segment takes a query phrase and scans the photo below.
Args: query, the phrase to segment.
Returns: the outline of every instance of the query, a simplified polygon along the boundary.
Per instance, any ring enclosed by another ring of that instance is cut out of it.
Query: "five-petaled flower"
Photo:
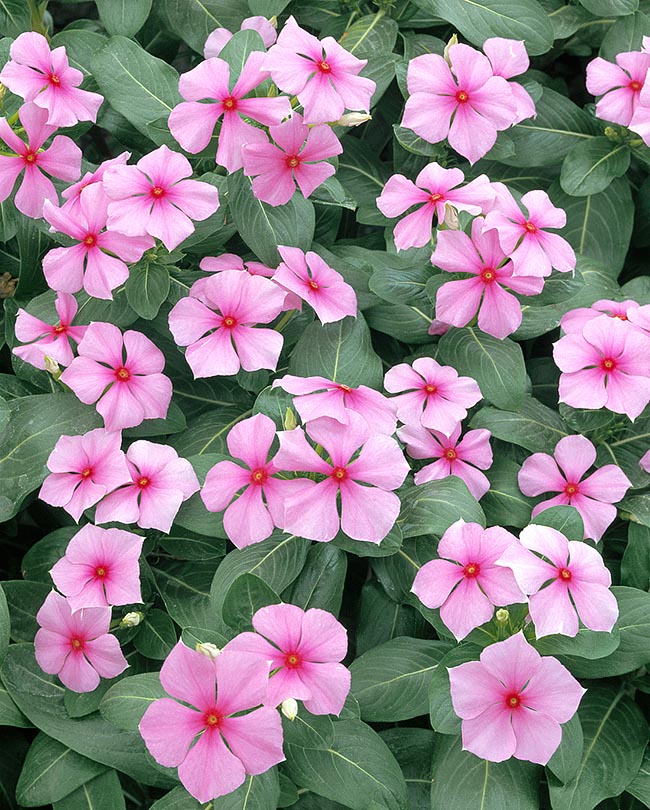
[[[45,369],[45,357],[49,357],[63,366],[68,366],[73,360],[73,351],[69,340],[79,343],[86,331],[87,326],[72,326],[72,322],[77,312],[78,306],[75,298],[67,293],[59,292],[54,303],[59,319],[57,324],[49,324],[34,316],[21,308],[18,311],[15,326],[16,339],[28,345],[14,347],[13,353],[26,362],[40,369]]]

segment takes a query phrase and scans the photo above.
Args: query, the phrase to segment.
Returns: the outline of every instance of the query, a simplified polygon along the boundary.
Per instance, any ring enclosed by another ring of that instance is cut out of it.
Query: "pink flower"
[[[554,449],[554,457],[543,453],[535,453],[524,461],[518,476],[519,487],[523,494],[534,497],[547,492],[558,492],[557,496],[536,505],[531,513],[533,517],[554,506],[567,505],[575,507],[582,517],[585,528],[585,537],[598,541],[615,518],[618,510],[612,505],[622,499],[631,483],[619,467],[613,464],[605,465],[586,478],[585,474],[593,465],[597,456],[595,446],[585,437],[578,434],[561,438]]]
[[[267,705],[277,706],[290,697],[303,701],[306,709],[313,714],[330,714],[339,715],[350,690],[351,678],[349,670],[341,662],[347,653],[348,643],[346,630],[330,612],[315,608],[306,611],[292,604],[277,604],[259,609],[251,620],[256,633],[244,632],[235,637],[224,649],[254,654],[263,660],[271,660],[272,675],[269,682]]]
[[[80,121],[96,121],[98,111],[104,98],[99,94],[79,89],[84,77],[82,72],[69,66],[65,47],[59,47],[51,51],[45,36],[34,32],[25,32],[17,37],[10,47],[10,60],[0,72],[0,81],[13,93],[45,110],[47,114],[46,123],[54,128],[71,126]]]
[[[471,238],[461,230],[448,230],[439,232],[435,249],[431,258],[432,264],[450,273],[472,273],[472,278],[447,282],[438,289],[436,297],[436,316],[438,320],[457,327],[464,327],[473,319],[478,311],[478,326],[484,332],[500,339],[504,338],[516,330],[522,322],[521,304],[515,296],[502,288],[507,287],[522,295],[536,295],[542,291],[544,280],[537,277],[513,276],[513,266],[501,249],[497,232],[483,230],[483,221],[478,217],[472,223]]]
[[[528,213],[524,214],[506,186],[501,183],[493,183],[497,193],[493,210],[488,213],[485,220],[485,230],[496,229],[502,249],[509,256],[514,266],[513,276],[549,276],[553,267],[563,273],[575,270],[576,258],[573,249],[568,242],[557,234],[547,232],[548,228],[558,229],[566,226],[566,213],[561,209],[553,206],[546,192],[539,190],[530,191],[522,196],[521,202],[526,208]]]
[[[452,206],[459,211],[466,211],[474,216],[491,209],[494,199],[494,189],[484,174],[471,181],[462,188],[457,188],[464,180],[464,173],[458,168],[445,169],[436,163],[431,163],[419,173],[414,183],[402,175],[394,175],[389,179],[377,201],[378,208],[387,217],[398,217],[415,204],[420,206],[396,225],[394,232],[395,247],[399,250],[405,250],[411,247],[421,247],[429,243],[432,237],[433,216],[437,214],[438,224],[444,222],[446,206]]]
[[[262,39],[265,46],[267,48],[274,44],[277,38],[277,33],[275,28],[269,20],[262,16],[253,16],[243,20],[241,24],[240,30],[252,30],[257,31]],[[206,40],[204,48],[204,57],[207,59],[218,56],[225,45],[232,39],[233,35],[228,29],[222,28],[217,28],[210,34]]]
[[[216,155],[216,162],[226,168],[228,172],[233,172],[242,167],[242,147],[246,144],[268,142],[264,130],[245,122],[243,116],[267,126],[279,124],[283,119],[292,114],[290,100],[286,96],[245,98],[268,77],[269,73],[262,69],[266,53],[254,50],[248,57],[234,86],[230,90],[230,67],[227,61],[211,57],[180,77],[179,92],[186,101],[175,106],[169,117],[169,126],[173,136],[187,152],[198,153],[209,145],[217,121],[223,117]]]
[[[616,55],[614,64],[600,57],[595,58],[586,67],[586,83],[588,92],[596,96],[602,96],[596,106],[596,113],[599,118],[626,126],[630,125],[634,114],[641,103],[641,94],[650,64],[650,55],[639,52],[627,52]]]
[[[570,541],[557,530],[544,526],[529,525],[520,534],[520,543],[515,543],[506,549],[498,563],[511,569],[520,588],[529,598],[529,611],[535,626],[536,637],[558,634],[574,637],[578,632],[580,619],[588,629],[610,633],[618,617],[618,604],[610,590],[611,576],[599,552],[582,542]]]
[[[246,774],[261,774],[285,759],[282,750],[282,729],[279,713],[274,709],[259,705],[266,702],[269,670],[269,662],[245,653],[226,651],[213,660],[178,642],[164,662],[160,672],[160,680],[167,693],[177,700],[163,698],[155,701],[148,707],[138,727],[149,751],[157,762],[166,767],[178,767],[178,776],[187,791],[201,803],[232,792],[244,782]]]
[[[479,501],[490,488],[490,482],[480,469],[488,469],[492,466],[493,456],[490,442],[491,432],[483,429],[468,431],[460,441],[461,423],[457,425],[449,437],[442,433],[429,430],[420,425],[413,423],[398,429],[398,436],[405,445],[408,455],[418,459],[439,459],[433,463],[426,465],[415,474],[415,484],[419,485],[430,481],[443,479],[452,475],[462,479],[474,497]]]
[[[604,407],[616,413],[624,413],[633,421],[644,409],[650,400],[650,339],[628,323],[603,315],[585,323],[581,334],[568,334],[553,344],[553,358],[562,372],[559,383],[560,401],[576,408],[598,409]]]
[[[324,161],[344,151],[332,128],[325,124],[308,127],[297,112],[286,121],[270,128],[270,134],[276,145],[263,141],[245,144],[242,151],[244,174],[254,177],[252,188],[254,195],[260,200],[274,206],[283,205],[289,201],[294,194],[296,182],[305,198],[309,197],[314,190],[335,173],[335,166]]]
[[[168,534],[182,503],[199,490],[199,482],[190,463],[185,459],[179,458],[177,452],[171,447],[142,440],[132,443],[126,454],[131,480],[127,485],[110,493],[98,505],[95,519],[98,524],[113,522],[128,524],[136,523],[142,528],[154,528]]]
[[[274,82],[280,90],[292,96],[296,95],[304,110],[305,123],[316,124],[339,121],[345,110],[368,112],[371,98],[375,90],[375,82],[358,75],[368,62],[355,57],[329,36],[320,40],[299,27],[293,16],[290,16],[277,39],[277,43],[270,49],[263,62],[263,68],[269,72]]]
[[[86,404],[96,403],[97,411],[102,415],[107,430],[112,431],[139,425],[145,419],[165,418],[171,400],[172,386],[170,379],[161,373],[165,363],[164,355],[152,341],[139,332],[128,330],[123,335],[117,327],[109,323],[94,322],[88,328],[78,348],[79,355],[61,376],[61,380],[72,389],[79,399]],[[123,483],[129,482],[130,476]]]
[[[94,172],[86,172],[79,181],[69,186],[62,191],[62,196],[65,200],[62,206],[62,210],[66,211],[71,217],[78,217],[80,199],[82,191],[89,186],[102,183],[104,175],[111,166],[118,165],[125,165],[131,156],[130,152],[124,152],[116,157],[102,162]]]
[[[195,231],[192,220],[205,220],[219,208],[218,190],[207,182],[184,179],[192,176],[192,167],[186,158],[163,145],[139,160],[136,166],[116,165],[109,167],[102,182],[107,195],[115,201],[108,206],[108,229],[118,231],[128,236],[143,236],[147,234],[160,239],[168,250],[172,250]]]
[[[384,386],[391,393],[405,392],[394,399],[398,417],[403,423],[423,426],[450,436],[458,425],[467,415],[466,409],[476,404],[482,397],[478,384],[472,378],[459,376],[456,370],[450,366],[441,366],[434,358],[423,357],[415,359],[411,365],[404,363],[392,367],[385,375]]]
[[[236,374],[242,366],[248,372],[264,368],[275,369],[283,346],[283,336],[272,329],[254,328],[257,324],[270,322],[281,312],[284,301],[284,293],[272,281],[235,270],[226,270],[201,281],[198,292],[193,286],[188,297],[182,298],[169,313],[169,327],[176,343],[187,348],[185,356],[195,378]]]
[[[646,81],[641,89],[638,99],[638,103],[635,107],[633,115],[629,125],[630,130],[640,135],[646,145],[650,145],[650,84]],[[650,51],[644,48],[643,56],[650,60]]]
[[[458,520],[448,528],[440,540],[437,552],[440,558],[425,563],[415,576],[412,591],[427,608],[440,608],[440,618],[459,641],[466,637],[472,630],[491,620],[495,606],[503,606],[526,601],[509,569],[498,566],[497,561],[510,545],[517,542],[516,538],[504,529],[496,526],[484,530],[479,524]]]
[[[43,215],[55,231],[65,233],[77,242],[74,246],[51,249],[43,258],[43,271],[49,287],[69,293],[74,293],[84,288],[89,295],[97,298],[112,299],[112,290],[125,282],[129,275],[127,264],[139,260],[144,252],[156,244],[150,236],[136,236],[128,237],[120,233],[105,230],[107,215],[108,200],[100,183],[89,185],[81,194],[74,213],[64,208],[58,208],[47,199],[44,204]]]
[[[57,192],[53,184],[43,173],[68,181],[76,180],[80,175],[81,150],[69,137],[59,135],[55,137],[49,147],[42,151],[41,147],[57,128],[46,124],[47,112],[31,103],[22,106],[19,111],[19,117],[28,138],[27,144],[16,135],[5,118],[0,118],[0,139],[17,155],[13,156],[0,155],[0,203],[11,194],[18,176],[24,171],[24,176],[15,198],[15,204],[19,211],[29,217],[36,218],[41,216],[44,201],[47,199],[58,202]]]
[[[63,507],[77,522],[83,512],[95,504],[105,495],[131,479],[124,454],[121,450],[121,433],[110,433],[100,428],[79,436],[61,436],[47,460],[47,466],[51,473],[44,481],[38,496],[48,504]]]
[[[462,748],[488,761],[501,762],[512,757],[545,765],[559,746],[562,738],[561,724],[568,722],[577,710],[585,691],[565,667],[552,657],[542,657],[525,639],[521,632],[503,641],[490,645],[483,650],[478,661],[471,661],[449,669],[452,702],[455,713],[462,719]]]
[[[61,593],[65,595],[72,610],[129,604],[141,602],[139,558],[141,553],[144,538],[130,532],[113,529],[103,529],[88,523],[74,535],[67,546],[65,554],[50,571],[54,583]]]
[[[34,639],[36,661],[44,672],[58,675],[64,686],[73,691],[80,693],[95,691],[101,678],[113,678],[125,670],[128,664],[122,653],[117,638],[109,633],[111,611],[110,607],[91,607],[73,612],[69,601],[53,590],[45,600],[36,617],[40,627]]]
[[[437,143],[446,138],[453,149],[473,163],[485,155],[495,143],[498,130],[506,129],[514,123],[518,116],[518,107],[509,83],[500,76],[495,76],[489,61],[483,54],[464,44],[451,45],[448,51],[451,69],[443,57],[436,54],[424,54],[409,61],[407,76],[409,97],[406,103],[402,124],[430,143]]]
[[[362,385],[355,388],[317,376],[304,378],[291,375],[286,375],[273,382],[272,388],[280,387],[294,396],[293,403],[303,423],[325,416],[330,417],[343,424],[350,424],[350,412],[355,412],[364,418],[370,429],[374,432],[392,435],[396,428],[396,417],[394,403],[377,391]]]
[[[245,467],[228,460],[219,462],[208,471],[200,496],[208,509],[213,512],[225,511],[223,521],[225,532],[238,549],[259,542],[270,536],[275,526],[282,523],[283,498],[290,483],[273,477],[278,469],[273,459],[267,459],[276,434],[275,422],[263,414],[257,414],[236,424],[228,434],[227,443],[230,454],[244,463]],[[243,489],[242,493],[235,499],[235,495]]]
[[[529,60],[524,41],[494,37],[485,40],[482,47],[490,62],[494,75],[508,79],[526,72],[529,66]],[[517,124],[524,120],[536,116],[534,101],[525,89],[519,84],[515,82],[508,82],[509,87],[516,105],[516,114],[512,124]]]
[[[304,252],[298,248],[279,245],[278,250],[283,260],[275,272],[273,280],[283,288],[293,293],[312,307],[322,324],[339,321],[347,316],[357,317],[357,300],[355,290],[344,280],[342,276],[313,251]]]
[[[613,301],[608,299],[601,299],[592,304],[591,307],[582,307],[571,310],[564,315],[560,322],[560,326],[565,333],[574,333],[581,334],[584,326],[588,321],[600,316],[604,313],[610,317],[617,318],[623,321],[629,321],[628,315],[630,311],[639,308],[639,304],[632,300],[627,300],[620,302]]]
[[[363,417],[351,412],[349,424],[345,425],[325,416],[306,425],[307,435],[318,445],[324,448],[331,461],[319,456],[308,442],[301,428],[278,432],[280,448],[273,462],[279,470],[312,472],[326,476],[320,482],[304,479],[293,483],[294,487],[284,502],[283,530],[321,543],[333,540],[340,528],[349,538],[379,544],[397,521],[401,500],[392,491],[401,485],[410,469],[397,442],[388,436],[371,432]],[[339,492],[341,507],[340,519],[337,503]],[[361,453],[352,460],[359,448]]]
[[[13,349],[13,353],[29,364],[41,369],[45,369],[44,357],[50,357],[62,366],[68,366],[73,360],[73,351],[69,340],[79,343],[88,327],[71,325],[78,308],[76,300],[72,295],[59,292],[54,305],[60,321],[56,324],[51,325],[33,316],[20,307],[18,311],[15,326],[15,335],[18,340],[29,345],[19,346]]]
[[[649,449],[640,460],[639,463],[642,469],[646,472],[650,474],[650,451]]]

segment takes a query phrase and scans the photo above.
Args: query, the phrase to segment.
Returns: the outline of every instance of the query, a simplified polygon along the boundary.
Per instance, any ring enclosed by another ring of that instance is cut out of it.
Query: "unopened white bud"
[[[274,15],[267,19],[273,28],[277,29],[278,25],[278,20],[277,16]]]
[[[292,698],[288,698],[283,701],[281,705],[281,709],[282,713],[288,720],[293,721],[296,717],[298,713],[298,705],[296,700]]]
[[[509,621],[510,615],[508,610],[504,608],[500,608],[502,609],[497,610],[495,616],[497,624],[501,625],[505,625]]]
[[[144,615],[140,612],[128,612],[122,619],[120,623],[120,627],[126,628],[127,627],[137,627],[141,622]]]
[[[207,642],[202,643],[196,643],[195,650],[206,657],[213,660],[220,655],[222,651],[215,644]]]
[[[444,224],[447,230],[459,230],[460,226],[458,212],[455,208],[447,203],[445,205],[445,209]]]
[[[284,420],[284,430],[294,430],[297,426],[297,420],[295,415],[293,411],[290,407],[287,407]]]
[[[458,38],[457,34],[453,34],[449,41],[447,43],[444,49],[443,57],[448,64],[451,65],[451,62],[449,56],[449,51],[452,46],[458,44]]]
[[[367,113],[355,112],[344,113],[344,115],[333,124],[348,127],[356,127],[372,119],[371,115]]]
[[[57,381],[62,373],[59,364],[52,358],[48,356],[44,356],[45,370],[53,376]]]

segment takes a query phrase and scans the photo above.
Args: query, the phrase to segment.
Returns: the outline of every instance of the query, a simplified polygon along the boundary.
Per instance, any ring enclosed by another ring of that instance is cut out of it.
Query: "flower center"
[[[348,475],[346,468],[344,467],[336,466],[330,475],[331,478],[338,482],[341,482],[347,479]]]
[[[472,579],[477,577],[480,573],[480,565],[475,562],[470,562],[464,566],[463,571],[464,577]]]
[[[223,718],[217,711],[218,710],[214,709],[206,712],[204,716],[204,721],[207,728],[218,728]]]
[[[49,83],[55,86],[60,86],[61,82],[60,78],[54,74],[49,75]]]
[[[232,316],[224,316],[222,322],[222,326],[228,329],[234,328],[237,324],[237,320]]]
[[[222,103],[223,107],[226,112],[231,112],[236,111],[237,107],[237,99],[231,96],[224,99]]]
[[[626,314],[613,314],[612,317],[614,317],[620,320],[624,321],[628,321]]]
[[[558,569],[558,578],[566,582],[568,582],[572,579],[572,575],[570,570],[564,567]]]
[[[307,286],[311,288],[312,290],[316,291],[320,289],[319,285],[315,280],[311,279],[307,282]]]
[[[137,480],[136,485],[141,489],[143,489],[149,486],[151,482],[149,478],[145,476],[142,476]]]
[[[301,161],[298,155],[293,154],[286,157],[286,164],[288,168],[293,169],[299,166]]]
[[[537,227],[534,223],[530,221],[526,221],[524,224],[524,229],[530,233],[534,233],[537,231]]]
[[[576,483],[568,482],[564,489],[565,494],[570,497],[578,493],[578,486]]]
[[[436,393],[438,389],[436,385],[432,384],[426,384],[423,389],[424,392],[428,395],[432,395]]]
[[[267,481],[268,475],[265,468],[257,468],[251,472],[251,476],[250,479],[252,484],[261,486]]]
[[[610,372],[616,369],[616,360],[612,358],[603,358],[601,361],[601,368],[605,373]]]
[[[286,667],[290,669],[295,669],[301,666],[301,660],[299,655],[295,652],[292,652],[285,655],[285,663]]]
[[[439,193],[433,193],[429,196],[429,200],[431,204],[436,204],[440,201],[443,200],[443,195]]]
[[[88,467],[87,467],[82,470],[80,474],[83,479],[87,479],[88,477],[92,475],[92,468]]]
[[[317,66],[320,72],[325,73],[327,73],[326,74],[331,72],[331,68],[330,64],[326,61],[324,60],[320,60],[322,61],[317,62]]]
[[[83,650],[84,644],[84,640],[77,637],[73,637],[70,641],[73,652],[79,652]]]
[[[518,708],[521,704],[521,698],[519,693],[511,693],[505,696],[505,702],[506,706],[510,709],[514,709]]]
[[[126,367],[121,367],[115,370],[115,375],[117,380],[121,382],[129,381],[131,375],[129,371]]]
[[[632,80],[628,85],[629,89],[633,91],[634,92],[638,92],[642,89],[643,85],[642,83],[636,80]]]
[[[37,162],[37,155],[33,150],[29,150],[24,154],[23,159],[26,164],[31,165]]]
[[[481,274],[481,279],[484,283],[488,284],[493,282],[496,280],[496,276],[495,272],[493,268],[485,268]]]
[[[158,199],[162,198],[165,194],[165,189],[160,186],[153,186],[150,193],[154,198]]]
[[[101,578],[105,578],[107,575],[107,571],[106,567],[102,565],[96,568],[95,573],[96,577]]]
[[[450,461],[457,459],[457,453],[455,449],[451,448],[447,448],[444,452],[444,456]]]
[[[64,333],[67,331],[67,326],[62,324],[63,323],[60,323],[52,329],[56,335]]]
[[[351,387],[344,384],[337,384],[337,389],[342,391],[347,394],[348,394],[352,393],[352,389]]]
[[[92,234],[88,234],[83,241],[83,244],[87,246],[88,247],[92,247],[96,245],[97,241],[96,235]]]
[[[466,104],[469,100],[469,94],[463,90],[459,90],[456,94],[456,99],[459,104]]]

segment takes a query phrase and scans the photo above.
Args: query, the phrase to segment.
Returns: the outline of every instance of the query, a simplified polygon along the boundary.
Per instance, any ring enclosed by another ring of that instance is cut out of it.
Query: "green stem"
[[[281,333],[287,324],[291,319],[296,311],[297,310],[289,310],[285,314],[274,328],[276,331]]]

